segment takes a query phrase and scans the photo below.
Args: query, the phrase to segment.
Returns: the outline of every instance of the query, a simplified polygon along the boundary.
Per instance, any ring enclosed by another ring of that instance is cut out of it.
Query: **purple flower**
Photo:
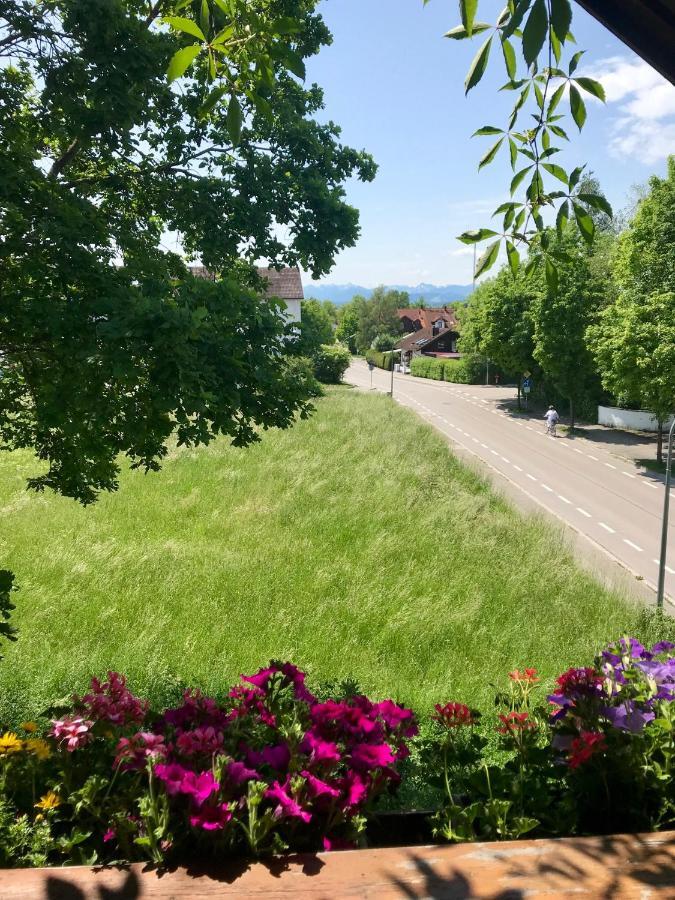
[[[215,806],[209,805],[203,806],[197,811],[190,816],[190,823],[193,827],[208,831],[222,830],[232,819],[232,813],[226,804],[220,804]]]
[[[340,753],[336,743],[324,740],[311,730],[306,733],[300,746],[300,750],[304,753],[310,756],[311,762],[315,764],[332,764],[340,761]]]
[[[339,797],[339,790],[305,770],[300,773],[306,780],[308,795],[313,798],[326,797]]]
[[[354,767],[361,770],[369,770],[389,767],[394,761],[394,756],[390,747],[386,744],[358,744],[353,749],[351,755],[351,760]]]
[[[341,805],[344,810],[360,807],[367,799],[370,787],[370,780],[366,777],[355,771],[349,770],[343,779],[340,786],[344,794],[344,798]]]
[[[215,779],[211,771],[207,771],[197,774],[189,770],[185,775],[181,787],[181,792],[191,796],[194,802],[197,806],[201,806],[213,793],[219,789],[220,785]]]
[[[374,711],[382,720],[387,728],[392,732],[400,730],[402,735],[406,737],[413,737],[418,733],[418,729],[413,711],[402,707],[390,700],[385,700],[375,705]]]
[[[673,650],[675,649],[675,643],[666,640],[656,643],[651,649],[652,655],[656,655]]]
[[[259,780],[259,774],[255,769],[249,768],[243,763],[238,761],[232,761],[227,765],[226,774],[230,782],[237,787],[250,780]]]
[[[655,714],[650,711],[641,710],[633,701],[627,701],[617,707],[603,707],[602,713],[617,730],[624,731],[636,734],[641,732],[647,723],[655,718]]]
[[[154,766],[153,772],[158,779],[163,782],[166,792],[171,796],[181,793],[183,782],[188,770],[180,764],[174,763],[165,764],[161,763]]]
[[[241,675],[241,679],[257,687],[266,692],[269,688],[272,677],[277,674],[283,675],[285,684],[292,684],[295,698],[310,704],[316,702],[316,698],[308,690],[305,685],[306,674],[290,663],[284,663],[280,665],[273,664],[266,668],[261,669],[255,674],[248,676]]]
[[[246,756],[248,764],[254,767],[258,767],[265,764],[277,771],[285,771],[290,761],[290,751],[287,745],[282,743],[277,745],[268,746],[259,751],[252,749],[248,749]]]

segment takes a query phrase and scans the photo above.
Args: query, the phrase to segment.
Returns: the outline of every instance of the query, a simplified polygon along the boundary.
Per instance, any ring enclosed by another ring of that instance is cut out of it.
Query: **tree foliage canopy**
[[[370,181],[376,170],[370,156],[341,145],[337,125],[315,121],[323,99],[317,85],[303,85],[304,61],[331,39],[313,0],[43,0],[5,0],[0,27],[0,354],[0,431],[5,448],[32,447],[48,466],[31,481],[35,488],[49,487],[86,502],[116,485],[120,452],[145,469],[156,469],[172,431],[181,443],[201,443],[222,432],[242,446],[257,438],[259,427],[286,426],[307,409],[305,387],[284,370],[284,320],[278,307],[260,299],[251,263],[264,256],[274,264],[300,264],[318,277],[330,269],[337,251],[356,242],[359,214],[345,202],[343,183],[352,175]],[[179,234],[183,249],[219,275],[214,283],[192,278],[181,256],[164,246],[169,233]]]

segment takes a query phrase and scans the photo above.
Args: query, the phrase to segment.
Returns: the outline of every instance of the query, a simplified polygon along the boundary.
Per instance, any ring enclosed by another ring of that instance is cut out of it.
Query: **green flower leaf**
[[[465,82],[465,93],[468,93],[481,79],[485,72],[489,57],[492,40],[492,36],[490,36],[479,49],[470,66]]]
[[[465,232],[457,238],[460,241],[465,244],[472,244],[480,242],[490,237],[496,236],[498,232],[488,229],[479,229]]]
[[[592,245],[595,232],[595,226],[591,217],[585,209],[580,204],[573,202],[573,207],[575,218],[581,234],[587,244]]]
[[[175,30],[192,35],[202,41],[207,41],[203,32],[195,22],[186,18],[178,16],[171,16],[161,19],[162,23],[167,24]]]
[[[459,0],[460,14],[462,24],[468,36],[471,37],[473,30],[473,25],[478,5],[478,0]]]
[[[202,48],[202,44],[194,44],[177,51],[172,58],[167,69],[167,76],[170,83],[183,75],[199,53]]]
[[[566,41],[572,19],[572,10],[569,0],[551,0],[551,22],[552,30],[558,40],[562,44]]]
[[[528,19],[523,31],[522,46],[524,58],[528,66],[531,66],[538,56],[543,46],[546,37],[548,26],[548,18],[546,4],[545,0],[536,0],[529,14]]]
[[[580,131],[581,131],[586,120],[587,114],[585,104],[577,88],[573,84],[570,88],[570,104],[572,116]]]
[[[515,192],[520,184],[522,182],[526,175],[533,167],[530,165],[519,171],[514,177],[511,182],[510,188],[510,192],[512,196]]]
[[[501,241],[497,240],[488,246],[477,262],[474,277],[477,278],[491,268],[494,264],[497,258]]]
[[[496,155],[504,140],[504,137],[501,137],[490,149],[483,157],[480,161],[478,168],[479,170],[485,166],[492,162]]]
[[[243,116],[241,107],[238,99],[236,95],[232,95],[228,106],[227,117],[227,129],[233,144],[236,146],[240,142],[243,120]]]
[[[516,53],[510,42],[506,39],[502,39],[501,43],[507,75],[511,81],[515,80],[517,69]]]
[[[558,165],[544,162],[542,166],[544,169],[567,186],[569,182],[568,175],[562,167]]]
[[[606,97],[604,88],[601,83],[596,80],[586,77],[581,77],[581,76],[574,79],[575,83],[587,92],[604,102],[606,101]]]

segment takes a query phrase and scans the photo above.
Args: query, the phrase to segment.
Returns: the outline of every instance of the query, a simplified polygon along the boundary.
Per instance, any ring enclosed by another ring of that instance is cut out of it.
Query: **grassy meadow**
[[[309,671],[313,682],[352,676],[373,696],[394,696],[424,710],[436,701],[451,699],[487,703],[492,693],[489,683],[514,666],[534,665],[551,678],[568,664],[584,662],[602,642],[631,628],[639,613],[576,567],[558,532],[538,519],[522,517],[449,452],[444,440],[412,414],[381,396],[339,387],[317,402],[316,414],[287,432],[271,431],[253,449],[233,449],[223,439],[204,449],[173,451],[158,475],[124,471],[119,490],[86,509],[59,496],[27,493],[24,481],[37,465],[28,453],[0,455],[0,561],[16,573],[18,643],[7,647],[0,668],[0,719],[14,721],[36,713],[47,703],[84,687],[89,677],[112,668],[128,673],[133,688],[159,701],[173,694],[182,681],[213,691],[273,658],[288,658]]]

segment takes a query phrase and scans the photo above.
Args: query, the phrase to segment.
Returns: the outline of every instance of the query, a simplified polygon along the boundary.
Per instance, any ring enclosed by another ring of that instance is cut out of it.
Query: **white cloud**
[[[594,71],[585,73],[600,80],[605,89],[608,104],[617,104],[619,115],[611,124],[611,134],[608,147],[610,153],[617,158],[633,157],[651,165],[675,151],[675,88],[650,66],[646,62],[622,57],[611,57],[600,61]]]
[[[452,257],[472,257],[474,253],[473,246],[465,245],[456,248],[448,251],[448,255]]]

